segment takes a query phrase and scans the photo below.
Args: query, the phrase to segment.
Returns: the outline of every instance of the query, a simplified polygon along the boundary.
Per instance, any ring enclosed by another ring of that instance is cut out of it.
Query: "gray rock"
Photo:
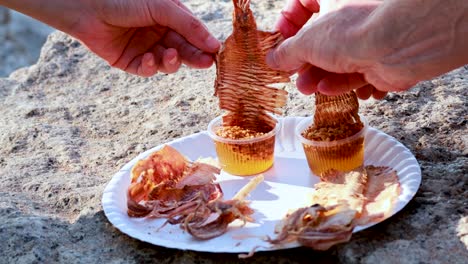
[[[139,78],[109,67],[106,63],[89,52],[76,41],[56,31],[49,36],[36,65],[16,71],[7,78],[0,79],[0,216],[0,263],[204,263],[238,263],[237,254],[214,254],[175,250],[140,242],[121,233],[109,223],[103,213],[100,201],[104,187],[119,168],[143,151],[170,140],[204,130],[211,119],[220,113],[213,93],[214,69],[196,70],[184,68],[174,75],[160,74],[150,78]],[[317,252],[304,248],[258,253],[250,260],[254,263],[468,263],[467,224],[468,207],[467,168],[468,67],[466,66],[432,80],[421,83],[405,93],[391,94],[381,101],[362,102],[361,112],[367,117],[371,125],[396,138],[412,151],[420,163],[423,174],[422,184],[416,196],[401,212],[376,226],[354,234],[350,242],[336,246],[325,252]],[[189,1],[189,5],[198,14],[203,14],[210,29],[219,37],[226,37],[231,29],[231,1]],[[291,94],[285,114],[305,116],[311,113],[313,99],[299,94],[291,83],[286,88]],[[254,4],[257,13],[263,14],[259,24],[278,14],[282,1],[268,1]]]
[[[0,6],[0,77],[8,76],[13,71],[19,68],[27,66],[36,63],[39,56],[40,50],[46,39],[48,34],[52,33],[52,29],[44,24],[31,18],[19,13]]]

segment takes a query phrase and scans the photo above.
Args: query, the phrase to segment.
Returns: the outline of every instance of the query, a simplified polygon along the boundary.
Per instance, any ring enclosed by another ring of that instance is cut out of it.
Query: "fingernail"
[[[271,51],[267,53],[266,57],[266,61],[267,65],[274,69],[278,67],[278,66],[275,61],[273,53],[273,51]]]
[[[331,91],[330,82],[328,81],[329,80],[323,79],[317,84],[317,90],[322,93],[328,95],[329,95],[330,91]]]
[[[217,39],[212,36],[209,36],[206,40],[206,42],[205,42],[208,48],[212,51],[214,51],[218,49],[220,45],[220,43]]]
[[[146,62],[149,67],[153,67],[155,65],[154,58],[153,60],[152,56],[147,56],[146,61],[148,62]]]
[[[175,65],[177,62],[177,56],[175,56],[167,62],[171,65]]]

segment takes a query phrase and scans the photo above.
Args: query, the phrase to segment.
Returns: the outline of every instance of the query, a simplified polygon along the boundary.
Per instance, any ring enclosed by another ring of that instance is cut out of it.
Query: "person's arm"
[[[359,0],[321,0],[321,3],[335,1],[339,6],[301,29],[296,35],[286,40],[266,58],[271,67],[283,70],[294,70],[305,64],[312,65],[303,72],[299,72],[300,81],[307,84],[299,88],[307,93],[319,91],[331,95],[338,94],[361,87],[366,82],[381,91],[400,91],[408,89],[421,80],[429,79],[468,63],[468,2],[456,0],[389,0],[385,1]],[[360,73],[364,78],[362,79],[354,73]]]
[[[195,68],[206,68],[211,66],[213,62],[212,53],[216,52],[220,45],[219,41],[211,35],[206,26],[197,18],[178,0],[49,0],[0,0],[0,4],[37,19],[78,39],[92,51],[107,61],[113,66],[134,74],[145,76],[150,76],[158,72],[172,73],[178,70],[182,63]]]
[[[381,87],[385,87],[389,90],[406,90],[419,81],[429,79],[464,65],[468,63],[468,1],[452,0],[389,0],[382,3],[364,22],[360,27],[358,38],[363,40],[356,55],[356,62],[371,69],[362,69],[363,72],[367,72],[366,79],[371,82],[384,83]],[[369,57],[376,60],[369,61]]]
[[[121,1],[111,0],[104,0],[100,1],[90,0],[75,0],[71,1],[55,0],[0,0],[0,4],[34,18],[55,28],[73,36],[80,33],[81,29],[79,26],[87,23],[86,19],[95,18],[105,20],[114,20],[115,24],[119,24],[119,19],[123,25],[117,26],[148,26],[159,25],[169,27],[183,35],[195,45],[205,51],[211,52],[216,50],[219,46],[219,42],[213,38],[201,21],[194,17],[186,7],[181,4],[179,0],[156,1],[146,0]],[[131,14],[128,2],[132,2],[133,7],[138,9],[140,17],[136,17],[136,14]],[[106,14],[108,7],[113,7]]]
[[[86,5],[84,5],[82,0],[74,1],[48,0],[0,0],[0,5],[12,9],[36,19],[53,27],[64,32],[73,32],[73,28],[79,23],[82,14],[89,11]]]

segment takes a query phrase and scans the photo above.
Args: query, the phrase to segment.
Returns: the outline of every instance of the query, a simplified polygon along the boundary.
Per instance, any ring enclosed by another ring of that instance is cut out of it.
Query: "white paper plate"
[[[158,146],[139,155],[123,167],[119,172],[114,175],[104,191],[102,201],[104,211],[109,220],[114,226],[127,235],[146,242],[165,247],[210,252],[227,252],[234,253],[249,252],[253,247],[260,246],[257,251],[296,247],[298,243],[292,243],[277,247],[273,247],[262,239],[266,236],[274,237],[274,226],[284,217],[288,210],[309,205],[310,197],[314,190],[312,186],[320,180],[311,173],[306,162],[302,147],[294,135],[294,129],[302,117],[287,117],[280,120],[281,128],[276,140],[274,167],[264,173],[266,179],[250,194],[251,206],[255,211],[254,215],[255,223],[248,223],[242,227],[240,221],[233,221],[224,235],[210,240],[202,241],[196,240],[177,226],[168,225],[158,230],[165,220],[161,219],[132,218],[127,215],[126,193],[130,182],[130,170],[137,161],[146,157],[163,146]],[[419,187],[421,180],[421,172],[418,162],[408,149],[392,137],[373,128],[369,128],[366,136],[365,151],[365,165],[389,166],[397,170],[402,188],[402,192],[392,215],[399,211],[412,199]],[[195,160],[201,157],[216,157],[214,145],[207,132],[201,132],[166,143],[191,159]],[[243,177],[235,176],[222,172],[218,179],[223,190],[225,200],[230,198],[252,177]],[[370,226],[356,226],[354,233]]]

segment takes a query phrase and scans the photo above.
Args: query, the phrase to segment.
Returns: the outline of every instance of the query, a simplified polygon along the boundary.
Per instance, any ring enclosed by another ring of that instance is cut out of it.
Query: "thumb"
[[[214,52],[220,47],[220,43],[216,38],[212,36],[205,25],[189,11],[183,4],[178,1],[172,0],[174,1],[150,1],[149,9],[151,10],[151,16],[154,22],[161,25],[166,26],[172,29],[176,32],[181,35],[193,45],[203,51],[208,52]]]
[[[297,47],[297,43],[301,42],[297,40],[297,36],[293,36],[295,37],[288,38],[274,49],[269,52],[266,57],[266,63],[273,69],[281,70],[286,71],[296,71],[306,62],[302,56],[303,52],[303,48]]]

